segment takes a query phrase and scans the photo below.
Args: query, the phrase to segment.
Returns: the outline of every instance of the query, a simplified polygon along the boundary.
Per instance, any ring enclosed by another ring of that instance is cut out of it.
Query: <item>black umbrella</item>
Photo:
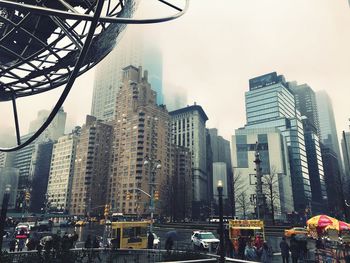
[[[165,234],[165,238],[167,239],[170,238],[174,241],[177,240],[181,239],[180,238],[176,230],[173,230],[168,232]]]

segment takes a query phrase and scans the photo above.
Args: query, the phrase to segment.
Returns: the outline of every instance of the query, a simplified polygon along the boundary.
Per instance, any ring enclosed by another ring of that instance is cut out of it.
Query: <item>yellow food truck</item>
[[[239,237],[246,238],[254,238],[259,235],[264,241],[265,239],[264,222],[261,220],[229,220],[229,236],[231,240],[235,240]]]
[[[133,221],[131,222],[112,222],[110,236],[111,240],[110,241],[113,248],[143,249],[147,248],[147,232],[149,228],[151,221]]]

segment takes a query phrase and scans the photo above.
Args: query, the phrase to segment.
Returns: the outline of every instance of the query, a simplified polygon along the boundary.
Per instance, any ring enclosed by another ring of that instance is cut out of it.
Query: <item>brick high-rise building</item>
[[[148,78],[148,71],[142,72],[142,68],[137,68],[133,66],[129,66],[124,68],[122,84],[117,94],[116,107],[116,117],[114,123],[114,140],[113,144],[114,150],[112,173],[110,178],[109,199],[113,211],[131,214],[149,214],[149,197],[141,192],[150,193],[150,165],[144,165],[146,157],[159,161],[161,165],[160,169],[155,170],[153,174],[155,186],[153,189],[159,191],[160,195],[159,200],[155,202],[156,213],[162,212],[166,193],[160,191],[170,180],[171,173],[170,152],[171,147],[170,142],[170,118],[168,112],[164,106],[158,106],[156,103],[156,92],[152,90]]]
[[[109,162],[110,159],[111,141],[113,129],[111,125],[106,124],[92,116],[87,116],[86,121],[81,130],[78,143],[77,143],[71,194],[70,211],[71,214],[77,214],[81,215],[85,214],[96,215],[103,213],[103,207],[106,203],[106,198],[109,170],[110,165]]]

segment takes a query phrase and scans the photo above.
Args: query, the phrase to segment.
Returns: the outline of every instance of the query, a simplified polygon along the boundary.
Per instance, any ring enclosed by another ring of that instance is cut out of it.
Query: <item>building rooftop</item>
[[[199,105],[194,104],[194,105],[189,106],[179,109],[170,112],[168,113],[172,116],[177,115],[183,113],[191,112],[196,111],[198,111],[203,119],[206,121],[208,120],[208,118],[202,107]]]

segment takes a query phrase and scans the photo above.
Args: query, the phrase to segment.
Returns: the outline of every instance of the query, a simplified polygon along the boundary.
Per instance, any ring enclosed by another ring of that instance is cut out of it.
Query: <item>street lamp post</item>
[[[0,218],[0,255],[2,251],[3,236],[5,224],[8,205],[10,197],[10,185],[6,185],[5,192],[3,197],[1,213]]]
[[[149,191],[150,199],[150,203],[149,207],[151,219],[150,230],[153,234],[153,220],[155,207],[154,206],[154,192],[155,184],[154,179],[155,181],[155,176],[156,170],[161,168],[160,160],[156,160],[148,157],[147,155],[145,158],[144,165],[148,165],[149,166],[148,170],[149,174],[149,179],[150,193]]]
[[[219,263],[224,263],[225,261],[225,256],[224,239],[224,235],[223,216],[223,185],[221,180],[219,180],[217,184],[218,197],[219,201],[219,224],[220,244],[219,249],[220,247],[219,255],[220,253]]]

